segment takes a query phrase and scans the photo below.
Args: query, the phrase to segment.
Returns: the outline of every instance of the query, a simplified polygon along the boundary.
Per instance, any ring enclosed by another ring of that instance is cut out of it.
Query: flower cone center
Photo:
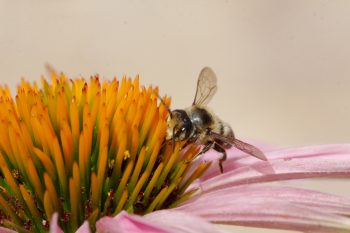
[[[195,190],[187,190],[192,181],[200,177],[210,164],[206,163],[192,163],[193,158],[198,154],[199,148],[192,146],[182,149],[184,143],[179,142],[174,146],[165,141],[168,113],[166,107],[157,100],[158,88],[140,87],[138,77],[134,79],[123,78],[101,83],[98,77],[93,77],[88,81],[81,79],[69,80],[64,74],[58,75],[53,72],[51,84],[42,78],[42,89],[23,81],[18,88],[14,101],[7,87],[0,87],[0,225],[19,231],[47,232],[49,228],[49,222],[54,212],[58,212],[60,217],[59,223],[65,232],[73,232],[87,219],[92,227],[100,217],[117,215],[123,209],[131,213],[145,214],[156,210],[175,206],[188,198]],[[164,97],[163,102],[169,106],[171,99]]]

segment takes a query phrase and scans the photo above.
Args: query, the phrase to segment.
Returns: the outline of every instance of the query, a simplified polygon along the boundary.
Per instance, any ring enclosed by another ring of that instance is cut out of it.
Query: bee
[[[210,148],[222,154],[219,160],[219,165],[221,173],[223,173],[223,163],[227,158],[226,150],[233,146],[240,150],[261,160],[267,160],[263,152],[257,148],[236,138],[230,125],[223,121],[213,112],[206,106],[217,92],[217,79],[213,70],[208,67],[204,67],[201,71],[198,78],[196,92],[192,106],[184,109],[178,109],[171,111],[168,109],[170,117],[167,123],[166,141],[172,141],[173,145],[174,145],[176,141],[186,141],[185,146],[192,143],[204,145],[198,155],[206,153]]]

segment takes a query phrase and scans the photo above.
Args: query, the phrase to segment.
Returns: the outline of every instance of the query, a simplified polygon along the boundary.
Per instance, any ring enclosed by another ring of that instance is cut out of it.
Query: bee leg
[[[173,129],[172,142],[172,150],[174,153],[175,149],[175,137],[177,137],[177,135],[175,135],[176,130],[177,126],[176,124]]]
[[[206,143],[203,148],[200,152],[199,155],[206,153],[207,151],[213,147],[214,143],[213,141],[209,141],[208,143],[207,141],[207,145]]]
[[[213,147],[214,143],[213,141],[209,141],[208,143],[207,141],[207,145],[206,143],[203,148],[192,160],[193,161],[199,158],[210,149]]]
[[[195,142],[196,142],[197,138],[198,138],[197,134],[195,134],[193,135],[187,139],[186,143],[183,145],[181,149],[183,149],[187,147],[189,145]]]
[[[222,157],[219,160],[219,162],[220,172],[223,173],[223,163],[227,158],[226,150],[219,144],[218,143],[214,143],[214,145],[213,149],[217,151],[218,152],[222,153]]]
[[[185,148],[190,144],[192,143],[192,141],[191,143],[188,139],[185,144],[182,146],[181,150]]]

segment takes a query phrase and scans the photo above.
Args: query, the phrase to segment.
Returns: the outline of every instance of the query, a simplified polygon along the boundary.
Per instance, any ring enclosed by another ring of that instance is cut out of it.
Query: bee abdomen
[[[232,128],[226,123],[222,124],[224,125],[224,131],[223,135],[225,135],[225,136],[234,138],[234,134]]]
[[[226,122],[219,121],[220,128],[220,134],[228,138],[234,138],[234,134],[232,129],[229,124],[225,123]],[[233,146],[229,143],[225,142],[218,140],[220,141],[217,141],[220,145],[226,149],[228,149],[232,147]]]

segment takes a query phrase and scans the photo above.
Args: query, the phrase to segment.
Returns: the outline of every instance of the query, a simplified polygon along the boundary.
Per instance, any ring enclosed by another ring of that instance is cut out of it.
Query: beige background
[[[141,83],[159,85],[162,93],[173,96],[173,107],[181,108],[191,104],[194,95],[197,76],[203,66],[209,65],[216,71],[219,81],[219,91],[210,105],[215,112],[232,125],[237,135],[280,145],[298,145],[324,143],[349,143],[350,114],[350,1],[232,1],[228,0],[204,1],[67,1],[41,1],[37,0],[19,2],[1,0],[0,5],[0,84],[8,83],[13,89],[22,77],[31,80],[38,80],[40,75],[44,73],[44,63],[48,62],[71,76],[83,75],[87,76],[97,73],[106,78],[124,74],[132,75],[141,74]],[[246,230],[234,228],[235,232],[255,232],[255,230]],[[339,192],[344,192],[340,185],[336,186]]]

